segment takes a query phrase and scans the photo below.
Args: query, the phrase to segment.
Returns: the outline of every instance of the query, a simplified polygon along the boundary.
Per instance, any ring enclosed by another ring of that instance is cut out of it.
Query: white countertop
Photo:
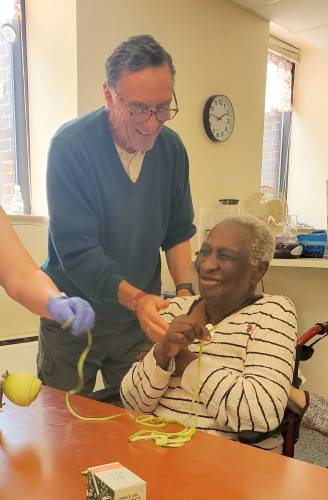
[[[306,268],[315,268],[328,269],[328,259],[318,258],[293,258],[289,259],[273,259],[270,264],[270,267],[285,267]],[[194,264],[196,260],[194,256],[192,263]]]
[[[308,268],[324,268],[328,269],[328,259],[318,258],[297,258],[293,259],[272,259],[270,266],[277,267],[294,267],[301,268],[299,267]]]

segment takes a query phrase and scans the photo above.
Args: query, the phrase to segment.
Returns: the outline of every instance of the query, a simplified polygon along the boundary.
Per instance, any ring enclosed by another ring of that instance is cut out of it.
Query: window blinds
[[[269,50],[280,56],[281,56],[293,63],[298,63],[300,60],[300,49],[297,48],[273,36],[269,36]]]

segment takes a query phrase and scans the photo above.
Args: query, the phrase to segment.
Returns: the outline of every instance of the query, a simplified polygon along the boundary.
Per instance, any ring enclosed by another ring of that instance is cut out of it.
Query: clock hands
[[[215,117],[217,120],[221,120],[225,115],[228,115],[228,113],[225,113],[220,116],[218,116],[212,113],[210,113],[210,115]]]

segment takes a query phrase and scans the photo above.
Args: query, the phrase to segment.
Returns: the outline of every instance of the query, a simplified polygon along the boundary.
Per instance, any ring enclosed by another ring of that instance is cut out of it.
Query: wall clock
[[[17,34],[15,29],[10,23],[6,23],[1,26],[0,31],[1,36],[4,41],[11,43],[15,42],[17,38]]]
[[[213,142],[222,142],[227,140],[231,135],[234,127],[235,119],[233,105],[227,96],[223,95],[213,95],[208,98],[204,108],[203,117],[203,123],[207,135]]]

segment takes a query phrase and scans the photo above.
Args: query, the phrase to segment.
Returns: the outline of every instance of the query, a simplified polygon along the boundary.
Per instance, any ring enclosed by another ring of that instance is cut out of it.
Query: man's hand
[[[152,342],[158,342],[163,338],[169,327],[168,323],[159,315],[159,311],[168,307],[170,301],[162,299],[160,296],[149,294],[147,294],[138,299],[136,306],[135,313],[143,330]]]
[[[180,350],[185,349],[197,338],[203,340],[210,340],[211,338],[209,333],[205,327],[200,326],[196,320],[190,316],[186,315],[181,315],[173,320],[169,327],[165,337],[162,338],[154,350],[154,355],[157,362],[162,368],[166,367],[170,357],[176,356]]]

